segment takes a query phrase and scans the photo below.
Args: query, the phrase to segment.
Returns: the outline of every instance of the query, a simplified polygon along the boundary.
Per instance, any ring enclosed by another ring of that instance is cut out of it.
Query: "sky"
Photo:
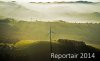
[[[0,0],[3,1],[11,1],[24,2],[47,2],[60,1],[77,1],[79,0]],[[99,2],[100,2],[100,0],[85,0],[85,1],[86,1]],[[79,1],[84,1],[82,0]]]

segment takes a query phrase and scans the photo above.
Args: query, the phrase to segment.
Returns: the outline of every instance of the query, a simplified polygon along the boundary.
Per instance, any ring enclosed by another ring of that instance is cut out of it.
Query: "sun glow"
[[[15,46],[19,47],[17,46],[23,46],[31,44],[37,41],[29,40],[22,40],[18,42],[17,42]]]

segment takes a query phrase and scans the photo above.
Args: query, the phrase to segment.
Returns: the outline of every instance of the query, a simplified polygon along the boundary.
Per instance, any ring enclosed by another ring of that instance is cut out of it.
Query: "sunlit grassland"
[[[19,47],[27,45],[34,43],[37,43],[37,41],[29,40],[21,40],[15,44],[15,47]]]

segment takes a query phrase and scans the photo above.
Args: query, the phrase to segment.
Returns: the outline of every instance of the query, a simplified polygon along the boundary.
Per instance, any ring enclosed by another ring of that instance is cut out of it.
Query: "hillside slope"
[[[3,19],[1,20],[0,21],[0,30],[1,28],[0,33],[1,33],[0,38],[1,40],[5,40],[5,43],[6,42],[12,41],[10,42],[15,42],[17,40],[49,40],[49,36],[50,26],[51,23],[52,33],[52,40],[56,40],[61,38],[66,39],[76,40],[81,41],[79,40],[86,42],[88,44],[94,44],[97,46],[95,47],[100,47],[99,45],[100,43],[100,36],[99,38],[100,34],[99,35],[100,31],[100,26],[99,22],[98,24],[94,23],[96,24],[90,23],[73,23],[61,22],[63,21],[59,22],[42,22],[38,21],[34,22],[18,21],[17,21],[13,19]],[[7,40],[8,40],[10,41],[6,41]]]
[[[1,53],[0,54],[0,60],[5,61],[3,60],[8,61],[50,61],[50,56],[51,52],[50,54],[51,51],[50,46],[50,42],[48,41],[40,41],[36,42],[38,41],[32,43],[23,45],[19,45],[19,44],[23,44],[25,42],[23,40],[23,43],[21,41],[17,43],[13,46],[9,46],[5,45],[4,46],[0,45],[0,52],[3,52]],[[92,54],[94,54],[93,57],[89,58],[86,58],[80,59],[80,56],[77,57],[79,58],[73,59],[68,58],[64,59],[59,59],[55,58],[57,59],[52,59],[52,61],[85,61],[83,60],[88,61],[96,61],[98,58],[99,60],[100,50],[93,47],[87,45],[83,42],[80,41],[80,42],[73,40],[64,39],[60,39],[55,42],[52,42],[52,53],[59,54],[71,54],[76,53],[80,55],[81,53],[85,53],[89,54],[90,53],[92,57]],[[28,40],[27,43],[29,42]]]

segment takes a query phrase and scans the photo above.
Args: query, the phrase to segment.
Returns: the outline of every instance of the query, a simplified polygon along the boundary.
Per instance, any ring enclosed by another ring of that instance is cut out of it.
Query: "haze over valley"
[[[1,0],[0,5],[0,16],[3,17],[15,18],[15,19],[27,21],[37,21],[35,20],[44,21],[55,21],[62,20],[68,22],[75,22],[88,23],[86,22],[91,23],[98,23],[100,22],[99,18],[100,20],[100,3],[88,3],[90,4],[86,3],[29,3],[13,2],[2,2]]]

